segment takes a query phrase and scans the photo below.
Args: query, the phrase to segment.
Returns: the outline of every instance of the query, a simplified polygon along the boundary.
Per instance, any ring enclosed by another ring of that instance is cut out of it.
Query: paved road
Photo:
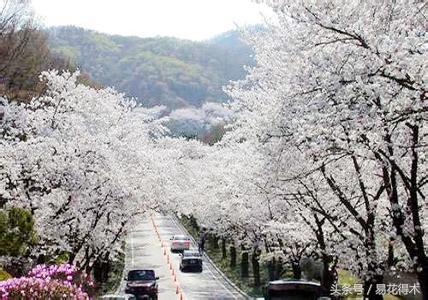
[[[198,300],[205,299],[210,300],[247,299],[231,285],[224,278],[208,260],[204,258],[203,266],[204,268],[202,273],[181,273],[179,270],[179,255],[170,252],[170,237],[175,234],[185,234],[184,228],[177,223],[172,217],[157,215],[151,219],[143,220],[130,234],[127,243],[125,265],[125,270],[141,268],[155,269],[156,275],[160,277],[159,284],[159,300],[174,300],[178,299],[193,300]],[[118,290],[124,292],[125,282],[123,282]],[[194,248],[198,247],[192,241]]]

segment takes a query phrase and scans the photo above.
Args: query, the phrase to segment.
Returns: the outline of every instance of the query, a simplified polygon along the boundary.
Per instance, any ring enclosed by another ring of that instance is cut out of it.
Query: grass
[[[207,255],[211,258],[218,268],[237,286],[243,291],[247,294],[252,297],[262,296],[262,291],[260,287],[255,287],[252,282],[253,278],[250,271],[250,277],[246,278],[241,278],[240,273],[240,265],[237,261],[237,264],[235,268],[230,267],[228,259],[222,259],[221,251],[215,250],[208,248],[206,251]],[[240,254],[237,252],[237,256]],[[262,265],[261,270],[262,272]]]
[[[12,278],[12,276],[7,272],[1,268],[0,269],[0,281],[6,280]]]
[[[353,286],[355,284],[361,283],[360,282],[359,278],[356,277],[351,274],[348,270],[340,269],[338,271],[338,285],[342,286],[343,285],[349,285]]]
[[[338,286],[347,285],[353,286],[355,284],[361,283],[358,277],[355,277],[352,273],[347,270],[341,269],[339,269],[338,272]],[[403,299],[389,294],[385,295],[384,295],[383,299],[386,300],[399,300]],[[361,300],[364,298],[361,296],[349,296],[344,299],[346,300]]]
[[[389,295],[385,295],[384,298],[384,300],[400,300],[403,298],[399,298],[395,296],[391,295],[387,294]]]

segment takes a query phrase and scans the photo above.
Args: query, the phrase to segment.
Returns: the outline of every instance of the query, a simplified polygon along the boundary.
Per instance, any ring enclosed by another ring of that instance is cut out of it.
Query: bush
[[[69,282],[63,282],[56,280],[25,277],[15,278],[0,282],[0,289],[1,299],[19,300],[30,299],[40,300],[47,299],[89,299],[88,294],[82,291],[80,287],[73,285]]]
[[[93,290],[93,283],[85,273],[79,272],[75,266],[67,264],[61,265],[53,265],[49,266],[43,265],[38,265],[29,272],[26,277],[17,278],[13,278],[0,282],[0,298],[6,300],[17,300],[32,299],[36,300],[51,299],[90,299],[90,295]]]
[[[0,256],[24,256],[28,249],[30,247],[36,243],[36,234],[34,228],[34,220],[31,212],[25,209],[17,207],[13,207],[8,209],[0,209],[0,243],[2,246],[0,249]]]
[[[1,268],[0,269],[0,281],[6,280],[10,278],[12,278],[12,276],[7,272]]]

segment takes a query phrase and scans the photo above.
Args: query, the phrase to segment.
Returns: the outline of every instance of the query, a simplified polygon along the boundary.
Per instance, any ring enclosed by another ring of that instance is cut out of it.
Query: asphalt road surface
[[[199,300],[204,299],[210,300],[233,299],[248,299],[225,279],[223,275],[204,257],[202,273],[179,272],[179,254],[171,253],[170,248],[170,238],[176,234],[187,234],[184,229],[174,218],[167,216],[156,215],[151,218],[142,221],[129,235],[126,248],[125,267],[125,271],[132,269],[154,269],[156,274],[160,278],[158,282],[159,286],[159,299],[162,300],[190,300],[195,299]],[[124,280],[119,288],[118,292],[124,293],[125,284]],[[193,240],[191,247],[198,248]]]

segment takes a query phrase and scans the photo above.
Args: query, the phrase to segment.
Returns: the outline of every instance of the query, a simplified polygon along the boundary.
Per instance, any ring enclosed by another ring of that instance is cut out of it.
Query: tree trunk
[[[321,281],[321,285],[323,288],[323,294],[330,297],[332,285],[337,282],[338,278],[337,279],[336,264],[335,259],[327,253],[324,233],[323,226],[325,223],[326,218],[319,218],[318,215],[314,214],[314,218],[317,225],[317,230],[314,231],[320,248],[322,252],[321,258],[323,266]]]
[[[391,240],[388,246],[388,251],[387,266],[389,267],[393,267],[395,263],[394,254],[394,250],[392,244],[392,240]]]
[[[247,251],[243,250],[243,251],[241,254],[241,278],[248,278],[249,276],[249,256]]]
[[[193,216],[190,216],[190,223],[193,228],[198,232],[199,232],[199,227],[196,220]]]
[[[226,243],[226,239],[223,238],[222,241],[221,245],[222,255],[222,259],[226,259],[227,258]]]
[[[271,258],[273,259],[269,261],[267,265],[268,271],[269,281],[271,281],[275,280],[275,272],[276,262],[275,258]]]
[[[423,299],[425,300],[428,299],[428,263],[424,263],[426,264],[422,267],[422,271],[417,273],[418,280],[421,288],[422,298]]]
[[[383,276],[377,276],[370,281],[364,281],[364,299],[373,300],[383,300],[383,296],[381,295],[377,295],[376,292],[376,288],[377,284],[382,284],[383,282]]]
[[[274,280],[276,280],[280,279],[283,271],[283,262],[281,256],[276,262],[274,277]]]
[[[261,285],[260,274],[260,270],[259,259],[260,253],[258,250],[254,250],[252,256],[252,265],[254,280],[254,285],[255,287],[259,287]]]
[[[99,283],[103,282],[102,266],[102,262],[101,262],[97,260],[97,261],[94,262],[93,267],[93,272],[94,280]]]
[[[325,296],[330,296],[333,284],[337,282],[337,274],[335,266],[331,266],[331,259],[328,255],[324,254],[322,256],[323,267],[323,271],[321,281],[321,286],[322,286],[324,290],[323,292]]]
[[[217,236],[213,235],[209,235],[209,239],[211,247],[211,249],[217,250],[219,249],[218,240]]]
[[[234,246],[230,246],[230,267],[232,268],[236,267],[236,248]]]
[[[36,263],[39,264],[45,264],[46,262],[46,256],[43,254],[39,254],[41,255],[37,256]]]
[[[373,256],[372,252],[375,255],[376,248],[373,229],[371,228],[367,235],[367,240],[366,259],[368,260],[367,269],[367,274],[376,274],[377,270],[378,270],[382,267],[377,261],[377,257]],[[376,291],[377,289],[377,285],[383,283],[383,275],[376,275],[369,279],[371,280],[364,279],[364,299],[373,300],[383,300],[383,295],[377,295]]]
[[[417,262],[414,267],[416,272],[421,289],[422,299],[428,299],[428,258],[425,252],[426,246],[423,239],[424,233],[420,215],[423,211],[419,202],[419,192],[420,184],[418,176],[418,171],[420,162],[416,148],[420,142],[419,137],[419,127],[415,125],[409,127],[412,131],[412,162],[410,170],[410,179],[401,174],[406,174],[394,161],[391,165],[391,168],[382,167],[383,179],[387,192],[388,197],[393,211],[392,218],[397,235],[399,235],[411,259]],[[399,197],[401,197],[398,191],[400,186],[399,181],[400,176],[402,181],[407,182],[407,188],[409,197],[405,200],[407,205],[403,207],[400,204]],[[414,231],[413,237],[403,232],[404,224],[409,224],[412,223]],[[387,134],[384,138],[385,142],[392,144],[391,134]],[[392,157],[395,155],[393,147],[388,147],[388,155]],[[384,162],[384,159],[380,153],[375,153],[376,157],[379,161]],[[406,216],[407,211],[411,213],[411,218]]]
[[[293,260],[292,264],[293,278],[296,279],[301,279],[302,273],[302,271],[301,266],[299,262],[294,262]]]
[[[103,269],[104,278],[104,282],[107,282],[108,278],[109,279],[111,268],[112,270],[112,265],[111,261],[106,261],[108,262],[105,262]]]
[[[73,264],[74,262],[75,256],[76,258],[76,254],[77,253],[71,252],[69,256],[68,262],[69,264]]]

